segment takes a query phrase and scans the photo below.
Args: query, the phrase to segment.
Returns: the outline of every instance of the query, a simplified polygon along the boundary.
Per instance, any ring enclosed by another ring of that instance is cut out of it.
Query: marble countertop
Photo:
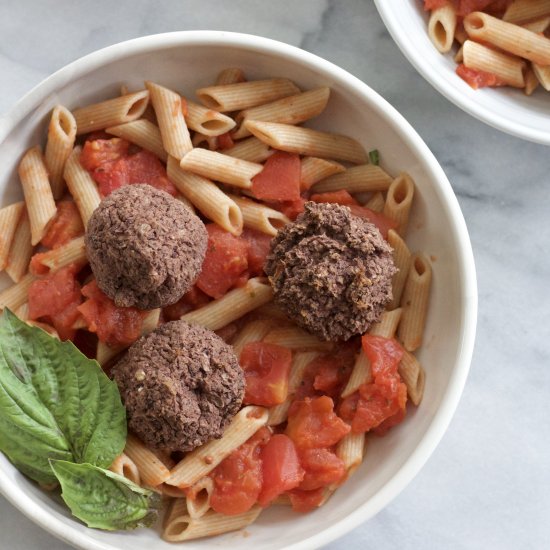
[[[550,536],[550,331],[548,327],[550,264],[550,149],[505,135],[479,122],[452,105],[420,77],[395,46],[370,0],[280,0],[273,2],[246,0],[167,0],[160,2],[137,0],[78,2],[67,0],[0,0],[0,73],[1,77],[0,114],[10,108],[24,93],[56,69],[93,50],[134,37],[168,31],[195,29],[217,29],[262,35],[296,45],[332,61],[366,82],[397,108],[417,130],[443,166],[457,194],[469,228],[477,264],[480,303],[477,341],[471,372],[460,404],[446,436],[419,475],[391,504],[371,520],[327,547],[332,550],[375,549],[547,549]],[[68,550],[68,546],[47,535],[0,496],[0,547],[15,550],[46,549]]]

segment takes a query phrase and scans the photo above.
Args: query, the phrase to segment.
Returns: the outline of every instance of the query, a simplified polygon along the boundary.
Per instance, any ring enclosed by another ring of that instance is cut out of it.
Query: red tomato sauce
[[[474,89],[477,89],[485,87],[496,87],[505,85],[505,83],[494,74],[469,68],[468,68],[463,64],[459,64],[456,69],[456,73],[469,85]]]
[[[47,231],[41,241],[41,244],[51,249],[58,248],[73,239],[84,235],[84,226],[80,214],[76,205],[73,201],[61,201],[57,203],[57,210],[56,215],[48,227]]]

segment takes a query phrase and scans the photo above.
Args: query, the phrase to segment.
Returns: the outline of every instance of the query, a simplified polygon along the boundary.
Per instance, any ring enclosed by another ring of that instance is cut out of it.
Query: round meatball
[[[273,240],[265,266],[265,270],[273,287],[275,300],[288,316],[299,325],[323,339],[333,341],[346,340],[355,335],[365,333],[372,323],[378,321],[386,303],[392,298],[392,276],[398,270],[394,267],[391,248],[374,225],[352,214],[349,208],[339,205],[307,202],[303,213],[293,222],[281,229]]]
[[[188,291],[199,275],[206,252],[207,235],[204,223],[183,204],[165,192],[144,184],[125,186],[115,191],[102,201],[89,220],[85,241],[88,258],[99,288],[119,306],[132,306],[142,309],[158,308],[175,303]]]
[[[112,368],[112,375],[118,386],[127,411],[129,427],[147,444],[154,448],[165,451],[190,451],[212,439],[220,438],[230,421],[240,408],[244,394],[244,375],[232,348],[210,330],[181,321],[174,321],[162,325],[133,344],[122,359]]]

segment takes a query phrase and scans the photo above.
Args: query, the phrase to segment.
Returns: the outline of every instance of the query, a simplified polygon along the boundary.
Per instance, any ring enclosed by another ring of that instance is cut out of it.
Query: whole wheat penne
[[[346,136],[278,123],[247,120],[244,124],[257,138],[274,148],[285,151],[302,155],[348,161],[355,164],[363,164],[368,162],[367,154],[362,146],[354,139]]]
[[[138,469],[136,465],[132,459],[122,452],[113,462],[109,468],[109,470],[119,475],[124,477],[137,485],[141,485],[141,480]]]
[[[375,192],[365,204],[366,207],[375,212],[382,212],[384,208],[385,204],[385,200],[384,196],[382,192]]]
[[[182,316],[182,319],[190,323],[201,325],[212,330],[217,330],[223,327],[271,300],[273,295],[272,287],[269,284],[258,278],[252,278],[247,282],[245,286],[232,290],[219,299],[215,300],[200,308]]]
[[[68,189],[74,200],[80,213],[85,228],[93,212],[99,205],[101,198],[96,184],[87,170],[82,167],[79,160],[82,148],[78,146],[74,148],[65,165],[64,176]]]
[[[356,358],[353,370],[346,386],[342,392],[341,397],[344,398],[349,396],[359,389],[362,384],[369,383],[372,379],[372,374],[370,362],[362,348]]]
[[[211,511],[199,518],[193,519],[188,515],[180,516],[171,516],[162,534],[162,538],[169,542],[176,542],[217,535],[241,529],[254,522],[262,510],[259,506],[255,506],[248,511],[242,514],[229,516]]]
[[[397,308],[391,311],[386,311],[383,313],[379,322],[374,324],[369,328],[368,333],[375,336],[380,336],[386,338],[393,338],[396,332],[402,313],[402,308]]]
[[[272,236],[275,236],[280,229],[290,222],[290,219],[280,212],[255,201],[233,195],[228,195],[238,206],[242,212],[244,226],[252,228]]]
[[[521,23],[535,19],[550,14],[550,0],[516,0],[510,4],[503,16],[503,20],[512,23]]]
[[[142,481],[145,485],[153,487],[165,482],[170,475],[170,471],[152,450],[151,450],[132,434],[128,434],[124,453],[132,459],[136,466]]]
[[[187,171],[197,174],[206,178],[225,183],[238,187],[248,189],[252,187],[252,178],[261,172],[264,168],[261,164],[249,162],[213,151],[209,151],[205,149],[195,148],[182,158],[180,162],[181,169]]]
[[[237,236],[242,233],[243,219],[241,211],[235,202],[231,199],[218,187],[209,180],[198,175],[181,169],[178,160],[170,156],[167,165],[167,171],[168,177],[178,189],[201,213],[227,231]]]
[[[539,87],[540,83],[538,78],[531,65],[526,69],[524,78],[525,80],[525,86],[524,91],[525,95],[529,96]]]
[[[135,144],[142,148],[152,152],[159,157],[162,161],[166,162],[168,155],[164,148],[159,128],[151,122],[145,119],[140,119],[134,121],[119,125],[106,128],[106,132]]]
[[[250,132],[242,122],[249,119],[253,120],[275,122],[290,124],[299,124],[317,116],[325,109],[330,95],[330,89],[327,87],[322,87],[295,95],[286,97],[272,102],[248,109],[242,111],[237,115],[236,119],[240,124],[239,128],[235,131],[233,137],[239,139],[251,135]]]
[[[155,112],[164,148],[168,154],[180,159],[193,148],[190,136],[182,110],[182,100],[179,94],[169,89],[147,80],[145,84],[150,94],[151,102]]]
[[[391,229],[388,233],[388,242],[393,250],[392,254],[395,267],[398,267],[398,272],[393,275],[392,282],[392,299],[387,307],[392,310],[397,308],[400,303],[403,290],[410,266],[412,254],[404,241],[395,230]]]
[[[305,157],[301,159],[301,167],[300,186],[302,190],[306,190],[318,182],[335,174],[345,171],[345,167],[341,164],[334,161],[327,160],[314,157]]]
[[[425,385],[425,372],[421,365],[413,354],[405,350],[398,368],[398,371],[403,381],[407,387],[407,392],[411,401],[415,406],[419,405],[422,399]]]
[[[10,250],[17,230],[18,224],[24,210],[25,206],[23,202],[18,202],[0,209],[0,272],[8,265]]]
[[[69,110],[59,104],[53,110],[49,125],[48,132],[47,142],[45,150],[45,161],[48,171],[53,195],[55,199],[60,199],[64,190],[63,172],[65,163],[72,151],[76,137],[77,128],[77,124],[73,115]]]
[[[237,357],[239,358],[245,345],[249,343],[262,341],[273,325],[272,320],[255,320],[248,323],[239,331],[231,345]]]
[[[415,254],[412,258],[408,275],[401,301],[401,306],[403,309],[401,320],[398,328],[398,336],[405,349],[409,351],[413,351],[422,345],[423,334],[427,313],[432,274],[432,270],[429,262],[425,255],[421,254]]]
[[[472,39],[489,43],[507,52],[542,65],[550,65],[550,39],[514,24],[502,20],[482,12],[474,12],[465,17],[464,22],[465,30]]]
[[[328,351],[334,347],[334,343],[320,340],[315,336],[308,332],[295,326],[283,326],[271,330],[264,338],[264,342],[282,346],[292,350],[304,350],[311,349]]]
[[[269,426],[274,426],[286,421],[289,409],[293,399],[294,395],[302,382],[306,368],[312,361],[320,355],[320,351],[310,351],[306,352],[298,352],[293,354],[291,368],[289,376],[287,397],[283,403],[270,407],[268,423]]]
[[[428,26],[428,36],[439,52],[445,53],[450,51],[453,44],[457,22],[456,8],[451,2],[447,2],[446,4],[438,8],[432,10],[430,14]]]
[[[273,154],[274,151],[266,144],[254,137],[249,138],[238,142],[232,147],[221,152],[233,158],[240,158],[240,159],[255,163],[262,163]]]
[[[522,27],[532,32],[537,33],[543,33],[549,28],[550,24],[550,15],[548,15],[537,19],[536,19],[527,23],[522,24]]]
[[[197,519],[205,515],[210,508],[210,499],[214,489],[214,482],[212,478],[208,476],[204,476],[190,487],[187,493],[187,507],[189,516],[193,519]]]
[[[170,477],[166,480],[167,484],[183,488],[190,486],[214,469],[222,460],[251,437],[255,432],[267,423],[268,411],[262,407],[248,406],[240,410],[226,429],[221,439],[215,439],[190,452],[171,470]]]
[[[522,59],[495,50],[468,39],[463,46],[463,54],[465,66],[472,69],[493,73],[503,82],[511,86],[519,88],[523,88],[525,85],[524,75],[526,64]]]
[[[357,434],[353,433],[348,433],[336,444],[336,454],[344,463],[347,473],[347,479],[351,476],[362,462],[363,460],[366,439],[364,433]]]
[[[63,267],[74,263],[84,265],[88,262],[84,242],[84,237],[78,237],[59,247],[48,251],[39,256],[41,265],[45,268],[47,268],[47,272],[54,272]]]
[[[533,71],[537,79],[546,91],[550,91],[550,66],[541,66],[533,63],[532,66]]]
[[[393,181],[388,190],[383,213],[390,218],[399,224],[396,229],[397,233],[402,236],[406,233],[411,208],[414,195],[414,182],[410,176],[406,173],[402,173]]]
[[[282,78],[275,78],[267,80],[252,81],[206,87],[196,90],[196,94],[199,99],[205,106],[222,112],[242,110],[264,104],[278,99],[284,97],[296,94],[300,92],[299,88],[290,80]]]
[[[149,100],[149,92],[145,90],[136,92],[73,110],[72,113],[77,125],[77,136],[98,130],[132,121],[141,117],[147,107]]]
[[[193,130],[207,136],[218,136],[232,130],[236,124],[235,120],[219,112],[187,100],[188,113],[185,118],[188,127]]]
[[[316,193],[330,192],[344,189],[351,193],[358,193],[376,191],[387,191],[393,180],[391,176],[378,166],[370,164],[365,164],[352,167],[342,172],[333,175],[315,184],[312,189]]]
[[[0,292],[0,310],[8,308],[12,311],[14,311],[28,301],[28,291],[30,286],[36,279],[36,277],[28,272],[19,282]]]
[[[222,70],[218,75],[216,81],[216,86],[222,85],[233,84],[246,81],[246,79],[243,70],[240,68],[233,67]]]
[[[31,241],[33,245],[38,244],[44,235],[50,222],[55,216],[57,210],[49,182],[48,175],[40,147],[36,146],[28,150],[21,160],[18,168],[19,176],[21,181],[30,222],[31,232]]]
[[[30,223],[26,209],[23,210],[14,234],[9,252],[6,268],[6,272],[11,278],[16,283],[20,281],[27,271],[32,254],[33,248],[31,241],[31,236]]]

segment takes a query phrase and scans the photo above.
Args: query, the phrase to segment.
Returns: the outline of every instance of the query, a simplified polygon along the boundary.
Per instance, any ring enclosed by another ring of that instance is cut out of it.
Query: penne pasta
[[[522,88],[525,86],[524,73],[526,65],[524,61],[517,57],[506,54],[487,47],[471,40],[467,40],[463,46],[464,65],[469,68],[481,71],[490,72],[495,75],[503,82],[513,87]]]
[[[205,515],[210,508],[210,499],[214,489],[214,482],[212,478],[208,476],[204,476],[190,487],[187,493],[187,508],[189,516],[193,519],[197,519]]]
[[[259,278],[252,278],[242,287],[230,291],[221,298],[213,301],[200,308],[182,316],[182,319],[188,322],[201,325],[212,330],[217,330],[236,320],[271,300],[273,293],[271,286]]]
[[[320,193],[336,191],[343,189],[347,190],[351,194],[357,193],[379,191],[387,191],[393,180],[391,176],[378,166],[370,164],[366,164],[352,167],[342,172],[333,175],[317,183],[313,187],[314,193]]]
[[[52,192],[53,196],[56,200],[61,198],[64,190],[64,185],[63,174],[65,163],[72,151],[75,142],[77,129],[77,124],[73,115],[69,110],[59,104],[53,110],[49,125],[47,141],[44,158],[49,175]]]
[[[334,343],[320,340],[312,334],[296,326],[288,326],[284,327],[275,328],[266,335],[263,342],[282,346],[292,350],[303,350],[312,349],[329,351],[334,347]]]
[[[396,309],[400,303],[403,290],[410,266],[412,255],[405,242],[394,229],[390,229],[388,233],[388,242],[393,250],[392,252],[394,264],[398,269],[398,272],[393,275],[392,282],[392,299],[387,307],[391,310]]]
[[[414,195],[414,183],[411,177],[406,173],[402,173],[391,184],[387,194],[386,201],[383,212],[386,216],[397,222],[396,232],[401,236],[405,235],[407,229],[410,211]]]
[[[318,182],[333,175],[344,171],[345,167],[341,164],[334,161],[327,160],[314,157],[305,157],[301,159],[301,167],[300,186],[302,190],[306,190]]]
[[[25,302],[14,310],[15,315],[20,319],[26,321],[28,320],[28,316],[29,310],[28,302]]]
[[[82,148],[78,146],[74,148],[65,165],[64,176],[68,189],[74,200],[80,213],[84,226],[87,227],[88,222],[93,212],[99,205],[101,198],[95,182],[94,181],[87,170],[82,167],[79,160]]]
[[[237,357],[240,357],[243,349],[246,344],[254,342],[262,341],[271,328],[274,323],[270,320],[256,320],[248,323],[242,328],[236,336],[234,341],[232,342],[232,346]]]
[[[274,151],[266,144],[254,137],[250,137],[250,138],[237,142],[234,146],[223,151],[222,153],[231,157],[237,158],[254,163],[262,163],[273,154]]]
[[[543,33],[549,28],[550,24],[550,15],[531,21],[522,25],[522,27],[532,32],[537,33]]]
[[[375,212],[383,212],[385,204],[385,200],[384,195],[380,192],[376,192],[372,196],[365,204],[366,207]]]
[[[525,84],[524,93],[529,96],[539,87],[540,83],[539,79],[538,79],[536,74],[531,65],[526,69],[525,74]]]
[[[192,144],[194,148],[200,147],[207,146],[209,150],[213,151],[217,150],[218,146],[218,138],[215,136],[207,136],[197,132],[193,135]]]
[[[532,64],[533,73],[536,77],[538,81],[543,87],[545,90],[550,91],[550,66],[541,66],[537,64]]]
[[[187,125],[189,128],[206,136],[217,136],[229,132],[235,127],[236,123],[232,118],[221,113],[187,100],[188,113],[185,118]]]
[[[102,341],[98,341],[96,351],[96,361],[103,367],[109,363],[109,362],[126,349],[122,346],[110,346]]]
[[[503,16],[503,20],[512,23],[521,23],[545,16],[550,14],[550,0],[515,0],[507,8]]]
[[[380,336],[386,338],[393,338],[396,332],[402,313],[402,308],[398,308],[391,311],[386,311],[383,313],[379,322],[374,324],[369,328],[368,333],[375,336]]]
[[[258,174],[263,170],[263,165],[232,157],[213,151],[209,151],[205,149],[195,148],[181,159],[180,164],[181,169],[204,177],[213,180],[229,184],[240,188],[249,189],[252,187],[252,178]]]
[[[241,68],[226,68],[220,72],[216,80],[216,85],[218,86],[222,85],[233,84],[246,81],[244,73]]]
[[[109,127],[105,129],[106,132],[113,135],[126,140],[153,153],[159,157],[163,162],[167,162],[168,154],[164,148],[160,132],[157,126],[151,122],[145,119],[140,119],[134,121],[119,125]]]
[[[141,479],[144,484],[148,486],[154,487],[163,483],[167,480],[170,475],[170,471],[152,450],[151,450],[132,434],[128,434],[124,453],[133,461],[137,468]]]
[[[41,151],[40,147],[36,146],[28,150],[23,157],[19,164],[18,171],[24,193],[31,230],[31,241],[33,245],[38,244],[45,234],[49,224],[56,214],[57,208],[52,194],[47,171]]]
[[[251,437],[260,428],[266,424],[268,416],[267,410],[262,407],[248,406],[240,410],[226,429],[221,439],[215,439],[188,453],[170,472],[170,476],[166,481],[167,485],[172,485],[182,488],[189,487],[211,471],[227,456]]]
[[[72,113],[77,125],[77,136],[98,130],[132,121],[140,118],[144,112],[149,102],[149,92],[145,90],[125,95],[112,99],[73,110]]]
[[[357,141],[350,137],[311,129],[284,124],[247,120],[244,125],[259,139],[273,148],[302,155],[341,160],[348,161],[355,164],[363,164],[368,162],[367,154],[363,148]]]
[[[53,273],[63,267],[74,263],[84,265],[88,262],[85,248],[84,237],[78,237],[59,247],[53,249],[41,254],[39,263],[45,270],[39,270],[40,274]]]
[[[469,37],[479,42],[485,42],[493,45],[504,51],[542,65],[550,65],[550,39],[514,24],[502,20],[482,12],[474,12],[464,18],[464,27]]]
[[[419,405],[422,399],[425,385],[425,372],[421,365],[413,354],[405,350],[401,361],[398,368],[398,371],[403,381],[407,387],[407,393],[411,401],[415,406]]]
[[[274,122],[289,124],[299,124],[317,116],[325,109],[330,95],[330,89],[327,87],[322,87],[295,95],[283,98],[276,101],[241,111],[235,118],[240,125],[233,135],[234,139],[239,139],[252,135],[243,123],[247,120],[252,120]]]
[[[243,217],[241,211],[235,202],[213,183],[208,179],[181,169],[178,160],[170,156],[167,165],[167,176],[183,195],[187,199],[205,216],[227,231],[237,236],[242,233],[243,223]]]
[[[413,351],[419,347],[422,343],[424,327],[427,313],[432,273],[431,267],[427,258],[422,254],[415,254],[412,258],[408,275],[401,301],[401,305],[403,309],[401,320],[398,329],[398,336],[404,347],[408,351]]]
[[[0,271],[4,270],[8,264],[10,251],[17,230],[18,224],[24,210],[25,206],[23,202],[18,202],[0,209]]]
[[[260,105],[288,96],[296,94],[300,92],[299,88],[290,80],[281,78],[275,78],[267,80],[252,81],[206,87],[196,90],[196,94],[199,99],[206,107],[223,112],[241,110],[246,109]]]
[[[141,480],[138,469],[135,463],[126,454],[122,453],[113,462],[109,468],[109,470],[119,475],[124,477],[137,485],[141,485]]]
[[[276,235],[279,229],[283,227],[291,221],[283,213],[268,207],[263,204],[245,198],[232,195],[228,195],[237,205],[240,209],[242,214],[244,226],[257,230],[272,236]]]
[[[347,473],[347,479],[351,476],[362,462],[363,460],[366,438],[364,433],[357,434],[350,432],[339,441],[336,446],[336,454],[344,463]]]
[[[364,384],[372,381],[372,374],[370,362],[362,348],[356,358],[353,370],[346,386],[342,392],[341,397],[344,398],[349,396],[359,389],[360,386]]]
[[[31,241],[31,236],[30,223],[26,209],[24,208],[15,231],[12,241],[5,270],[12,280],[16,283],[20,281],[27,271],[32,254],[33,248]]]
[[[28,273],[22,277],[20,281],[4,290],[0,294],[0,310],[8,308],[12,311],[14,311],[27,302],[28,298],[28,291],[30,286],[37,278],[33,275]]]
[[[153,106],[157,120],[164,148],[168,154],[180,159],[186,154],[193,149],[191,140],[182,109],[182,98],[175,92],[150,81],[146,81],[145,85],[150,94],[151,102]]]
[[[428,26],[428,34],[430,39],[438,51],[442,53],[448,52],[452,49],[457,23],[456,7],[450,2],[446,2],[443,6],[436,8],[431,11]]]

